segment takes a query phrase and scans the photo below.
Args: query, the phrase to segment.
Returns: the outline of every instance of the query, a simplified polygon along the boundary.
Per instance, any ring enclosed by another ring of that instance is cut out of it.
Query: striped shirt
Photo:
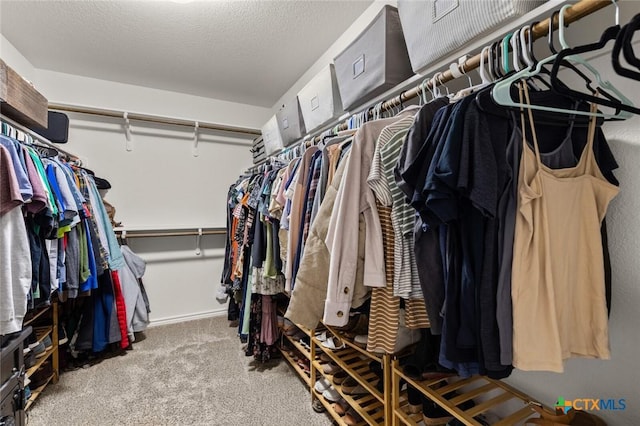
[[[423,299],[417,269],[414,249],[413,226],[415,222],[415,217],[413,209],[405,203],[404,195],[396,183],[393,170],[398,159],[407,134],[414,121],[414,116],[402,119],[385,128],[381,133],[374,154],[371,171],[367,182],[382,205],[392,207],[391,216],[395,238],[394,261],[394,295],[407,299]]]

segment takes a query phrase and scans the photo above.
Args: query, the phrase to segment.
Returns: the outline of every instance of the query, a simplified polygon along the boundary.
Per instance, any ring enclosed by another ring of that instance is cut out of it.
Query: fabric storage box
[[[305,127],[297,97],[293,100],[283,105],[281,109],[276,114],[280,133],[283,145],[287,146],[303,137],[306,134]]]
[[[298,94],[298,99],[307,131],[312,131],[328,123],[343,113],[342,103],[337,85],[334,64],[330,64],[311,80]]]
[[[261,128],[262,132],[265,154],[268,156],[282,149],[283,147],[283,142],[280,134],[277,117],[275,115]]]
[[[519,17],[543,4],[546,0],[493,0],[489,1],[467,0],[398,0],[398,9],[413,71],[418,72],[424,70],[428,65],[462,47],[469,41],[492,30],[508,21]]]
[[[334,60],[337,80],[343,107],[347,109],[363,103],[383,93],[413,75],[397,9],[387,4],[360,35],[342,52]]]

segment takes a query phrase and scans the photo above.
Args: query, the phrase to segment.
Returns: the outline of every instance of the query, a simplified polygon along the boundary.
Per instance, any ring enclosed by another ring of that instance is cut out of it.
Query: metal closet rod
[[[50,147],[61,153],[66,155],[74,160],[79,160],[78,156],[70,153],[60,148],[59,145],[52,142],[46,138],[40,135],[28,128],[12,119],[0,114],[0,119],[15,128],[19,130],[32,136],[34,140]]]
[[[48,107],[52,110],[102,116],[108,117],[125,118],[132,120],[166,124],[180,126],[195,127],[196,123],[200,129],[207,129],[228,132],[251,135],[255,136],[261,134],[260,130],[256,129],[212,123],[166,117],[137,113],[127,113],[129,112],[97,108],[65,104],[49,103]]]
[[[581,0],[566,10],[564,20],[567,25],[576,21],[597,11],[613,4],[611,0]],[[406,101],[418,97],[422,90],[422,83],[382,103],[382,111],[387,111],[400,105]],[[475,69],[479,68],[482,58],[482,54],[478,54],[470,58],[460,65],[460,70],[463,74]],[[547,35],[549,30],[549,19],[546,19],[533,26],[532,31],[534,40]],[[456,79],[450,70],[446,70],[438,80],[438,84],[444,83]],[[339,131],[348,129],[348,119],[337,127],[338,132]],[[304,142],[311,142],[316,143],[320,141],[320,134]],[[553,22],[553,29],[558,28],[559,16],[555,15]],[[427,82],[424,86],[431,87],[432,82]],[[262,165],[267,160],[264,160],[254,166]],[[368,112],[369,117],[373,117],[373,111]]]
[[[198,227],[191,230],[173,231],[157,230],[159,231],[150,230],[140,231],[130,230],[132,231],[124,230],[113,230],[118,236],[126,238],[138,238],[161,237],[197,236],[200,235],[221,235],[226,234],[226,228],[202,228],[201,234]]]

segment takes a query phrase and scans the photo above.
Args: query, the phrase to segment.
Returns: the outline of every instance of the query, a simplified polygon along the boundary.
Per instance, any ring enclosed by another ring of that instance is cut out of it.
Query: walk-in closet
[[[640,230],[636,217],[640,203],[640,2],[635,0],[112,0],[0,0],[0,425],[223,425],[457,426],[592,425],[633,426],[640,424],[638,323]]]

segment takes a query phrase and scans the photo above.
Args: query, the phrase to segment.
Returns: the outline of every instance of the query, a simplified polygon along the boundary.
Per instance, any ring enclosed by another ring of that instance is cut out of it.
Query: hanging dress
[[[600,227],[608,206],[619,190],[605,179],[596,162],[593,150],[596,119],[591,117],[586,145],[575,167],[553,169],[542,164],[532,113],[529,108],[528,115],[533,142],[533,152],[523,132],[522,145],[523,152],[520,166],[518,190],[518,209],[516,218],[512,274],[513,327],[513,366],[522,370],[563,371],[563,360],[572,357],[610,359],[602,245]],[[529,91],[524,84],[524,94],[529,104]],[[521,118],[524,129],[525,116],[522,110]],[[593,104],[590,111],[595,112],[597,107]]]

